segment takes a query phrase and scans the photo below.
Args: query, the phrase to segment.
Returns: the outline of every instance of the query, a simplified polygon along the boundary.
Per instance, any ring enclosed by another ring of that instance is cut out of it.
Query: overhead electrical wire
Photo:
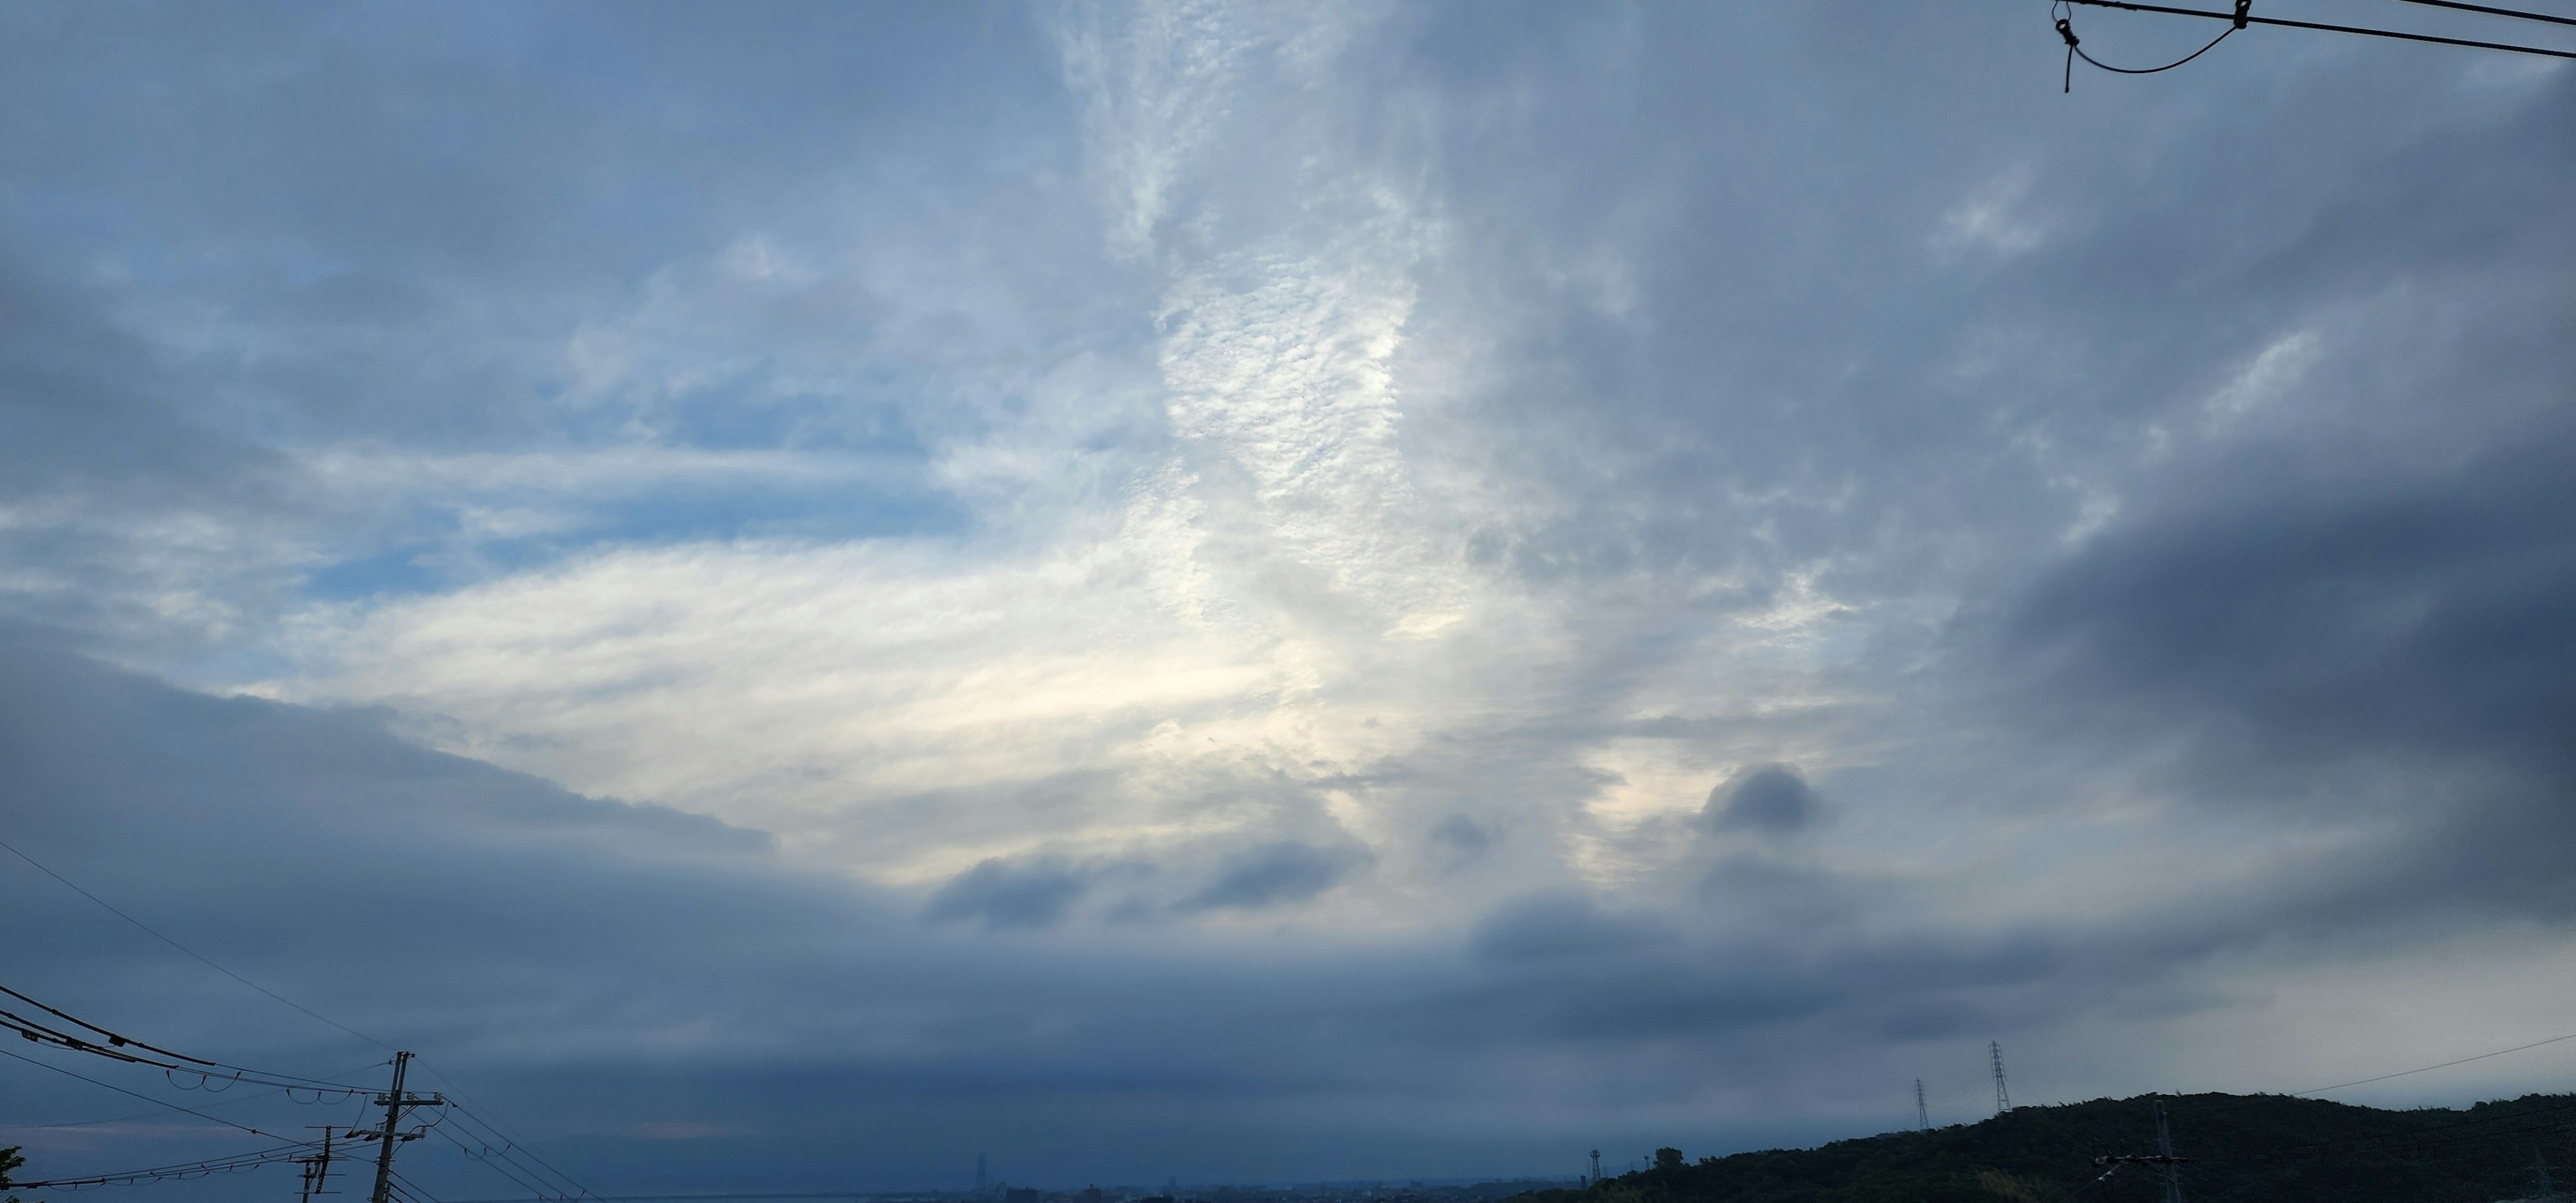
[[[2576,59],[2576,51],[2365,27],[2253,15],[2247,13],[2185,8],[2123,0],[2057,0],[2057,2],[2095,7],[2230,21],[2235,26],[2251,24],[2361,35],[2433,44],[2530,54],[2565,59]],[[2487,11],[2495,15],[2551,20],[2548,15],[2496,9]],[[2061,29],[2061,36],[2072,37],[2071,32]]]
[[[2463,2],[2459,0],[2395,0],[2399,2],[2502,17],[2576,26],[2576,17],[2501,8]]]
[[[2305,1097],[2450,1067],[2571,1040],[2576,1040],[2576,1032],[2565,1035],[2441,1063],[2293,1093],[2290,1097]]]
[[[394,1046],[382,1040],[357,1030],[312,1010],[267,988],[191,949],[148,925],[33,858],[13,845],[0,840],[0,847],[80,895],[154,938],[199,962],[268,997],[273,1000],[326,1025],[393,1052]],[[545,1169],[554,1178],[570,1185],[572,1197],[596,1197],[593,1193],[559,1169],[554,1167],[528,1147],[528,1143],[495,1119],[488,1116],[477,1116],[476,1120],[502,1140],[504,1148],[514,1148]],[[441,1081],[453,1095],[481,1106],[479,1101],[470,1099],[449,1079],[432,1064],[415,1059],[414,1063]],[[115,1087],[109,1087],[145,1100],[158,1103],[162,1101]],[[361,1093],[335,1084],[326,1088],[334,1090],[346,1090],[350,1093]],[[297,1086],[296,1089],[313,1089],[313,1086]],[[186,1111],[191,1110],[164,1103],[176,1109]],[[36,1065],[45,1063],[30,1061]],[[47,1064],[46,1068],[57,1068]],[[105,1030],[92,1028],[97,1031]]]
[[[293,1155],[319,1147],[319,1142],[298,1142],[243,1154],[106,1174],[36,1181],[8,1183],[7,1189],[13,1191],[33,1189],[76,1189],[87,1187],[206,1176],[214,1173],[233,1172],[286,1161]]]
[[[317,1021],[392,1051],[392,1045],[323,1016],[197,953],[81,887],[5,841],[0,841],[0,847],[137,928],[186,955],[252,989]]]
[[[2052,5],[2052,12],[2057,13],[2054,24],[2067,48],[2068,55],[2065,72],[2064,89],[2071,92],[2071,63],[2078,56],[2096,68],[2120,74],[2152,74],[2174,69],[2191,62],[2215,47],[2243,26],[2235,23],[2198,49],[2179,59],[2159,66],[2146,68],[2124,68],[2101,62],[2081,48],[2081,40],[2073,30],[2071,22],[2072,10],[2067,8],[2061,13],[2056,11],[2065,5],[2066,0],[2057,0]]]
[[[395,1188],[419,1203],[442,1203],[436,1196],[412,1182],[398,1171],[391,1171],[389,1175]]]
[[[106,1046],[59,1030],[6,1009],[0,1009],[0,1029],[15,1031],[31,1042],[51,1044],[127,1063],[147,1065],[169,1072],[199,1074],[201,1086],[181,1089],[205,1089],[218,1077],[230,1084],[247,1083],[290,1090],[302,1089],[321,1094],[353,1095],[370,1092],[371,1088],[347,1086],[325,1080],[258,1070],[173,1052],[114,1032],[43,1003],[2,984],[0,992],[73,1024],[109,1038]],[[171,1059],[164,1061],[124,1051],[128,1047],[145,1049]],[[231,1070],[227,1075],[214,1070]]]
[[[196,1109],[158,1099],[57,1066],[0,1048],[0,1054],[133,1097],[254,1134],[275,1138],[277,1135],[205,1113]]]
[[[464,1148],[469,1158],[495,1165],[507,1164],[537,1181],[519,1183],[540,1194],[566,1199],[595,1197],[589,1189],[542,1158],[491,1120],[466,1107],[451,1102],[450,1113],[460,1121],[460,1130],[474,1138],[481,1148],[467,1147],[458,1135],[442,1132],[442,1137]]]
[[[455,1095],[448,1111],[469,1125],[483,1129],[477,1138],[487,1150],[497,1149],[496,1154],[543,1180],[549,1178],[562,1185],[557,1192],[567,1197],[592,1197],[594,1192],[538,1154],[525,1139],[482,1110],[484,1104],[461,1091],[432,1065],[424,1067]],[[536,1165],[529,1166],[517,1160],[515,1154],[522,1154]]]
[[[26,1125],[0,1125],[0,1130],[49,1130],[87,1127],[152,1118],[161,1113],[157,1112],[54,1124]],[[207,1104],[208,1108],[231,1106],[287,1094],[292,1102],[292,1091],[300,1088],[278,1088],[261,1093]],[[331,1075],[330,1079],[342,1078],[365,1069],[374,1068],[377,1063]]]
[[[563,1192],[550,1189],[541,1179],[530,1181],[537,1176],[524,1167],[500,1157],[478,1154],[473,1148],[452,1134],[441,1132],[441,1136],[465,1152],[468,1159],[480,1162],[515,1185],[543,1199],[554,1200],[568,1197]],[[516,1173],[506,1167],[514,1167],[520,1171]]]

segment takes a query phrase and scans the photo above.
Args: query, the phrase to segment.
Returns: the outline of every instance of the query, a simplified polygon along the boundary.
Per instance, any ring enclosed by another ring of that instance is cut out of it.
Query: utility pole
[[[2123,1165],[2153,1165],[2159,1168],[2164,1186],[2165,1203],[2181,1203],[2177,1170],[2179,1164],[2187,1163],[2190,1159],[2174,1156],[2172,1146],[2163,1099],[2158,1097],[2156,1107],[2158,1153],[2150,1156],[2120,1155],[2096,1157],[2093,1164],[2106,1167],[2105,1179]]]
[[[2005,1069],[1999,1042],[1990,1041],[1990,1064],[1995,1093],[1996,1114],[2001,1115],[2011,1109],[2006,1083]]]
[[[316,1154],[294,1160],[304,1169],[300,1203],[310,1203],[315,1196],[340,1193],[327,1189],[327,1182],[332,1172],[330,1167],[334,1159],[332,1141],[336,1125],[321,1126],[324,1135]]]
[[[1914,1083],[1914,1091],[1917,1103],[1918,1119],[1918,1130],[1928,1132],[1931,1127],[1928,1121],[1928,1111],[1922,1079],[1917,1078]]]
[[[2161,1168],[2166,1198],[2164,1203],[2181,1203],[2177,1172],[2177,1160],[2174,1156],[2164,1101],[2160,1096],[2156,1103],[2158,1153],[2162,1159]]]
[[[404,1088],[410,1052],[397,1051],[394,1063],[394,1072],[390,1091],[377,1097],[375,1101],[386,1109],[382,1131],[352,1135],[358,1139],[375,1139],[380,1145],[375,1180],[369,1203],[390,1203],[393,1154],[396,1143],[419,1138],[419,1133],[405,1134],[399,1131],[405,1110],[416,1107],[448,1105],[442,1095],[434,1093],[426,1098],[405,1093]]]

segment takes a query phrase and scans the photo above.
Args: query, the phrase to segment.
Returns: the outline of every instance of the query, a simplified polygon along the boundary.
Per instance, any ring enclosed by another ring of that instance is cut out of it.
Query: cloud
[[[990,858],[951,879],[932,894],[924,913],[934,921],[974,919],[989,928],[1046,926],[1059,920],[1090,889],[1090,882],[1063,859],[1047,859],[1017,865]]]
[[[1218,863],[1212,880],[1180,903],[1184,911],[1256,910],[1311,900],[1369,861],[1367,853],[1347,847],[1325,847],[1292,841],[1277,841],[1234,853]]]
[[[1447,815],[1432,826],[1425,837],[1444,864],[1453,868],[1473,862],[1490,853],[1500,838],[1499,833],[1464,813]]]
[[[150,6],[71,20],[0,11],[0,111],[46,115],[0,127],[0,603],[15,629],[0,687],[11,835],[284,991],[485,1079],[581,1163],[677,1186],[950,1185],[988,1142],[1013,1181],[1388,1177],[1546,1166],[1619,1130],[1693,1146],[1838,1135],[1886,1119],[1886,1086],[2010,1042],[2041,1093],[2333,1081],[2432,1032],[2516,1043],[2565,965],[2566,729],[2571,231],[2568,72],[2507,75],[2415,48],[2231,42],[2185,74],[2056,95],[2059,46],[2021,15],[1852,5],[1552,10],[1501,23],[1474,5],[1185,3],[990,10],[384,9],[357,23],[292,8],[221,19]],[[42,881],[12,880],[13,966],[187,1037],[332,1071],[382,1054],[203,993]],[[11,1120],[59,1120],[80,1098],[10,1090]],[[158,1155],[170,1132],[46,1150]]]
[[[1700,820],[1716,831],[1747,830],[1766,835],[1788,835],[1804,830],[1817,818],[1818,800],[1813,790],[1791,765],[1773,764],[1748,769],[1711,790]]]
[[[1578,895],[1537,897],[1512,904],[1479,921],[1470,945],[1481,956],[1503,961],[1532,961],[1615,956],[1670,939],[1650,920],[1607,914],[1591,898]]]

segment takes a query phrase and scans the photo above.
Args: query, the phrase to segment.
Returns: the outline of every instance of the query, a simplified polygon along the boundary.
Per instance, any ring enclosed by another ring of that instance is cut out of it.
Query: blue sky
[[[1923,1077],[1940,1119],[1980,1114],[1986,1041],[2005,1042],[2022,1102],[2164,1090],[2295,1090],[2576,1030],[2554,998],[2576,961],[2566,877],[2576,496],[2570,495],[2576,76],[2538,59],[2254,29],[2172,74],[2059,80],[2063,50],[2040,3],[1531,6],[1170,2],[1014,5],[0,5],[0,776],[10,842],[212,959],[440,1068],[599,1189],[962,1185],[981,1151],[1004,1179],[1053,1184],[1571,1173],[1589,1147],[1713,1151],[1900,1127]],[[174,953],[46,878],[9,873],[10,984],[171,1045],[312,1074],[383,1056]],[[42,1128],[120,1114],[133,1100],[10,1062],[0,1119],[46,1174],[220,1153],[237,1134],[190,1119]],[[2556,1087],[2576,1046],[2556,1046],[2349,1095],[2412,1104]],[[2140,63],[2199,44],[2189,24],[2086,11],[2086,48]],[[508,1193],[432,1148],[419,1179],[449,1199]],[[2416,19],[2390,5],[2304,0],[2316,19]]]

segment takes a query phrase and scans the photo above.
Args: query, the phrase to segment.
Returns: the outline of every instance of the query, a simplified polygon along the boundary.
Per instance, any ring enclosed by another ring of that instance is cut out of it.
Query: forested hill
[[[2178,1169],[2185,1199],[2198,1203],[2489,1203],[2538,1195],[2537,1156],[2560,1168],[2557,1185],[2576,1188],[2576,1095],[2535,1095],[2468,1108],[2394,1111],[2282,1096],[2202,1094],[2166,1097],[2176,1155],[2191,1159]],[[2142,1203],[2163,1198],[2155,1166],[2127,1166],[2101,1182],[2095,1156],[2156,1152],[2153,1096],[2023,1108],[1978,1123],[1841,1141],[1811,1149],[1752,1152],[1688,1163],[1667,1149],[1659,1167],[1612,1178],[1585,1190],[1553,1190],[1518,1196],[1519,1203],[2052,1203],[2071,1196],[2088,1203]]]

